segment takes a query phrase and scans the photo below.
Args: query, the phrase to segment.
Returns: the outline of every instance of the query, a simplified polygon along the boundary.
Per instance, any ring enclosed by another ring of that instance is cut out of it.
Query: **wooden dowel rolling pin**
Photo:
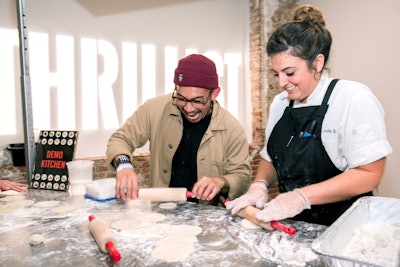
[[[188,189],[184,188],[141,188],[138,192],[138,198],[141,200],[146,200],[163,202],[176,201],[186,201],[187,199],[192,197],[192,193],[186,190]]]
[[[116,248],[117,242],[113,235],[104,221],[100,219],[98,219],[93,215],[89,215],[89,229],[97,244],[101,251],[109,254],[112,261],[116,262],[120,261],[121,257],[120,253]]]
[[[261,210],[257,208],[252,206],[248,206],[240,210],[237,214],[239,216],[246,219],[259,226],[265,229],[270,231],[274,229],[277,229],[286,233],[292,236],[296,234],[296,229],[290,226],[281,223],[276,221],[272,221],[268,223],[261,221],[256,218],[257,212],[258,214]],[[228,201],[230,200],[226,200],[225,203]]]

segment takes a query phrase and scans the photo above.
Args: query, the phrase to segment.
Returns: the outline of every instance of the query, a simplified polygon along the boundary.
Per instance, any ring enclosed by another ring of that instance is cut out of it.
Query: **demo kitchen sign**
[[[39,140],[36,152],[36,156],[35,165],[32,174],[30,184],[30,188],[67,191],[69,187],[68,171],[66,163],[73,160],[76,145],[78,136],[78,131],[65,131],[50,130],[46,131],[40,131]]]

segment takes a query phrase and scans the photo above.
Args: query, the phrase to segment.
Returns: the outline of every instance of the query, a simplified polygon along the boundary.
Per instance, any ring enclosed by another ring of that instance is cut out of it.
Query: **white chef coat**
[[[339,80],[334,89],[328,102],[329,106],[323,121],[321,138],[325,150],[336,167],[342,171],[373,162],[386,156],[393,151],[387,139],[384,118],[384,111],[379,101],[367,86],[358,82],[346,80]],[[265,132],[267,142],[272,131],[276,124],[282,116],[285,109],[289,104],[286,90],[276,96],[271,104],[268,121]],[[326,71],[324,71],[316,88],[307,99],[306,103],[301,103],[298,101],[294,101],[294,108],[319,105],[321,104],[331,79]],[[263,159],[271,162],[272,160],[268,153],[265,145],[260,154]]]

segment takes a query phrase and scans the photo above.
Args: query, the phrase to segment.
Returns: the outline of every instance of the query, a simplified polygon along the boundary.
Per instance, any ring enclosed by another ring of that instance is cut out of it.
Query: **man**
[[[138,108],[130,118],[110,137],[107,147],[107,159],[111,168],[116,168],[116,198],[137,198],[138,186],[138,177],[130,160],[130,156],[135,149],[144,145],[150,140],[150,187],[184,187],[193,193],[194,200],[207,204],[222,205],[225,198],[233,199],[243,194],[247,189],[251,181],[251,169],[248,156],[248,143],[244,129],[240,122],[219,104],[216,99],[221,90],[218,84],[218,76],[214,62],[204,56],[197,54],[192,54],[180,60],[175,72],[174,78],[175,88],[172,94],[156,97],[149,100]]]

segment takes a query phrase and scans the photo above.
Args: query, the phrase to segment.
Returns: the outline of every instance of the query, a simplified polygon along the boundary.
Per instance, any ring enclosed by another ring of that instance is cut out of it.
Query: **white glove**
[[[237,212],[246,207],[256,205],[257,208],[262,208],[267,201],[268,199],[268,190],[265,184],[257,182],[251,184],[248,190],[245,194],[240,197],[226,203],[226,207],[228,211],[229,209],[234,216]]]
[[[307,197],[300,189],[296,189],[292,191],[280,194],[275,198],[269,202],[264,205],[264,209],[256,215],[256,219],[266,222],[282,220],[288,218],[294,217],[300,213],[305,209],[310,209],[311,207]]]

